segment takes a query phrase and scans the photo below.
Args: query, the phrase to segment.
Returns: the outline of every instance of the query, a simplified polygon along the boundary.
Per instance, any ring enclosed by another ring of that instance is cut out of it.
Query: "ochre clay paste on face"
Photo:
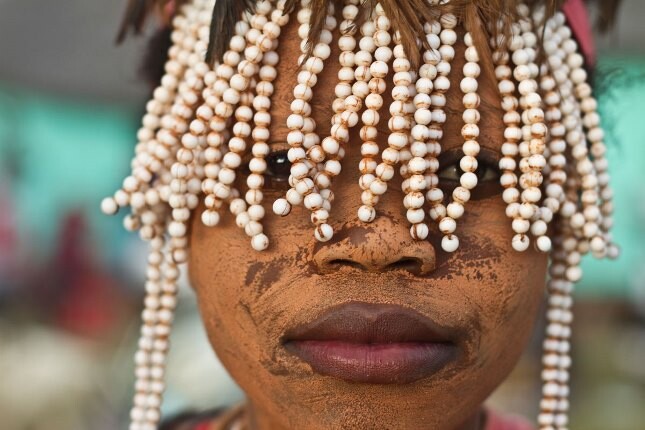
[[[336,232],[333,241],[322,244],[315,241],[308,210],[297,206],[286,219],[269,214],[264,227],[273,244],[266,252],[252,251],[248,237],[235,224],[232,216],[224,216],[218,228],[206,228],[195,216],[191,227],[189,270],[209,338],[219,358],[248,396],[248,421],[253,429],[423,429],[450,430],[479,428],[477,416],[483,402],[514,367],[529,338],[543,294],[547,256],[532,250],[520,254],[511,249],[512,232],[499,188],[467,203],[457,231],[462,243],[454,254],[443,253],[439,244],[441,236],[433,222],[429,240],[418,242],[410,237],[399,178],[395,178],[377,206],[377,219],[369,225],[358,221],[356,215],[360,202],[359,174],[360,144],[357,126],[348,145],[341,175],[336,178],[332,188],[336,196],[329,219]],[[351,302],[394,304],[409,308],[458,333],[459,357],[433,376],[407,384],[370,384],[352,383],[315,373],[308,364],[283,349],[281,339],[287,329],[312,320],[329,308]],[[274,123],[272,127],[272,143],[285,142],[288,131],[284,125],[296,80],[299,41],[295,19],[285,28],[279,48],[280,60],[273,105]],[[503,135],[502,114],[494,78],[484,70],[480,79],[482,152],[499,156]],[[463,59],[463,45],[458,45],[447,109],[448,120],[444,130],[443,153],[461,154],[461,95],[458,88]],[[314,90],[313,114],[322,137],[329,133],[329,122],[338,66],[336,45]],[[388,113],[383,110],[378,144],[386,147]],[[285,190],[265,190],[266,213],[271,213],[271,203]],[[386,94],[385,107],[391,102]]]

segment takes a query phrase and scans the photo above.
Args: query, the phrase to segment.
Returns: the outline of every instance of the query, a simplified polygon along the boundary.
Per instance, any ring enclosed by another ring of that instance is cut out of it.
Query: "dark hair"
[[[492,58],[488,41],[490,37],[505,36],[510,34],[511,24],[518,19],[517,5],[524,3],[533,8],[544,5],[546,17],[550,16],[561,7],[564,0],[452,0],[444,5],[432,5],[426,0],[362,0],[361,4],[365,11],[362,18],[369,17],[377,3],[381,4],[392,23],[394,29],[400,32],[404,46],[415,47],[417,38],[425,42],[424,23],[436,19],[440,14],[449,11],[455,15],[471,33],[477,47],[482,54],[482,58]],[[210,43],[206,59],[211,65],[223,55],[234,32],[235,24],[245,11],[253,11],[257,0],[216,0],[213,12]],[[118,32],[117,41],[121,41],[130,33],[140,34],[148,16],[156,10],[161,10],[173,0],[129,0],[124,18]],[[309,48],[312,49],[317,42],[323,29],[328,7],[332,2],[342,5],[343,0],[311,0],[312,20],[309,36]],[[587,0],[599,4],[600,13],[597,26],[602,31],[610,30],[616,17],[621,0]],[[420,51],[416,49],[411,49],[408,53],[412,64],[419,64]],[[492,26],[493,33],[489,34],[481,23],[499,21],[503,22],[502,26]],[[290,12],[297,7],[298,0],[286,0],[286,10]],[[148,59],[157,56],[165,57],[165,50],[147,54]],[[174,0],[175,6],[179,7],[188,0]],[[150,45],[156,50],[160,45]],[[484,62],[484,67],[493,67]]]

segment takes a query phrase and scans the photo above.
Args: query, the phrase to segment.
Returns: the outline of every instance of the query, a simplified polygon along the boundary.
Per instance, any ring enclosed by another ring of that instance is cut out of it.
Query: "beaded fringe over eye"
[[[326,2],[327,15],[315,44],[309,47],[313,0],[301,0],[301,8],[291,14],[288,0],[262,0],[241,15],[227,49],[213,68],[205,61],[215,0],[183,1],[173,21],[172,44],[161,83],[148,103],[138,138],[131,175],[124,179],[122,188],[101,203],[104,212],[111,215],[128,206],[132,209],[123,224],[151,243],[147,274],[145,308],[136,362],[136,390],[131,429],[155,429],[159,423],[165,361],[177,292],[178,266],[187,260],[187,225],[203,194],[205,208],[200,217],[206,226],[216,226],[227,207],[256,250],[263,251],[270,245],[262,224],[265,214],[263,190],[269,150],[272,98],[279,60],[277,48],[281,31],[294,13],[298,21],[302,53],[287,126],[291,169],[287,194],[273,203],[273,213],[287,217],[293,206],[303,205],[310,211],[316,240],[326,242],[334,236],[329,216],[334,196],[331,183],[340,173],[351,130],[360,123],[360,207],[356,216],[367,224],[376,218],[379,199],[386,192],[398,166],[410,233],[415,240],[427,240],[432,221],[443,235],[442,248],[449,253],[458,250],[458,224],[478,183],[479,94],[480,56],[471,32],[464,33],[465,57],[459,89],[450,89],[451,63],[456,54],[458,16],[445,10],[423,25],[425,40],[416,41],[422,51],[420,68],[414,69],[399,32],[394,29],[384,6],[376,2],[372,12],[361,0],[344,0],[339,24],[334,2]],[[505,130],[499,165],[503,198],[513,231],[512,248],[525,252],[531,245],[551,256],[547,337],[544,343],[543,396],[539,421],[542,430],[567,428],[569,348],[573,283],[581,279],[580,258],[588,252],[599,258],[617,256],[618,250],[611,239],[612,199],[600,121],[581,55],[561,12],[546,18],[545,10],[520,4],[509,38],[492,37],[489,43],[504,116]],[[461,178],[449,197],[443,195],[438,175],[447,92],[460,90],[463,100]],[[316,134],[311,104],[319,74],[330,56],[335,34],[340,52],[338,76],[330,132],[322,138]],[[389,108],[387,147],[381,150],[376,142],[385,91],[389,88],[393,100]],[[245,192],[234,186],[241,165],[250,153]],[[448,1],[428,0],[429,6],[445,5]],[[491,23],[501,29],[505,23]]]

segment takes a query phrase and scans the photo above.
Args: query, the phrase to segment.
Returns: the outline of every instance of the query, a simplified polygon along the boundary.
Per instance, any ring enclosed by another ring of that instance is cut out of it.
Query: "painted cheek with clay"
[[[542,296],[547,258],[536,252],[515,253],[510,246],[512,233],[500,194],[468,202],[465,215],[459,222],[460,248],[453,255],[442,252],[439,243],[441,236],[433,224],[428,241],[418,242],[411,239],[399,182],[394,181],[377,206],[378,216],[372,224],[363,224],[355,219],[360,202],[360,190],[357,186],[360,138],[354,133],[343,164],[344,169],[332,187],[337,196],[330,216],[336,235],[330,243],[320,244],[313,237],[308,211],[297,206],[286,219],[268,215],[264,229],[273,242],[267,252],[253,252],[245,234],[235,225],[233,216],[224,216],[218,228],[205,228],[195,216],[191,232],[189,269],[209,338],[220,359],[247,394],[256,419],[271,423],[270,428],[398,428],[457,429],[466,417],[473,416],[486,398],[512,370],[528,340]],[[356,384],[315,373],[310,366],[283,348],[283,336],[290,327],[310,321],[328,308],[351,302],[393,304],[408,308],[457,331],[458,356],[437,373],[409,384]],[[276,86],[276,110],[286,114],[295,77],[294,59],[285,53],[298,50],[287,38],[280,48],[283,57]],[[482,111],[482,145],[498,153],[503,126],[500,113]],[[445,150],[460,147],[460,98],[449,100]],[[333,94],[337,64],[333,53],[315,89],[315,94]],[[320,132],[324,136],[330,114],[330,103],[313,108]],[[278,194],[267,191],[265,198],[267,213]],[[285,131],[276,124],[272,130],[277,139]],[[489,104],[499,103],[491,94]]]

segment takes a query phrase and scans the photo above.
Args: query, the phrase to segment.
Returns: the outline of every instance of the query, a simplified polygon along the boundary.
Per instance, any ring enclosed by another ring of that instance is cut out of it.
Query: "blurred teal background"
[[[116,48],[112,40],[124,2],[0,0],[0,278],[0,430],[124,429],[133,379],[131,371],[142,289],[144,249],[135,236],[124,232],[119,218],[106,218],[97,210],[101,199],[115,190],[128,169],[134,138],[149,86],[137,73],[145,43],[141,39]],[[645,366],[640,363],[645,355],[645,210],[643,125],[645,117],[645,57],[640,24],[645,12],[645,4],[637,0],[625,0],[617,30],[598,41],[600,49],[598,69],[599,98],[607,135],[611,171],[616,197],[615,236],[624,253],[615,262],[587,260],[584,264],[585,276],[577,291],[578,305],[575,346],[573,429],[645,430]],[[170,414],[189,408],[202,409],[240,401],[241,395],[209,350],[190,292],[185,286],[171,355],[166,412]],[[535,343],[509,381],[491,401],[500,408],[534,416],[539,386],[539,332]]]

